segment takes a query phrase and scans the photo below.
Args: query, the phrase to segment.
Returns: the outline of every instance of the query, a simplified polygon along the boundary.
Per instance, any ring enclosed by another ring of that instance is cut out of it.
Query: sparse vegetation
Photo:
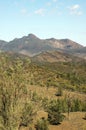
[[[86,84],[85,77],[86,75],[85,70],[86,64],[85,62],[81,63],[63,63],[47,64],[49,63],[43,64],[33,63],[29,58],[22,55],[6,53],[1,53],[0,56],[0,108],[0,129],[3,130],[18,130],[23,126],[27,127],[32,124],[34,124],[34,120],[36,120],[37,112],[41,109],[48,112],[48,120],[50,124],[52,124],[57,125],[63,121],[64,117],[63,113],[68,113],[80,111],[86,111],[86,105],[85,101],[81,98],[76,97],[72,96],[68,97],[64,92],[66,90],[71,93],[74,91],[77,94],[75,95],[80,94],[84,95],[86,91]],[[48,130],[48,128],[47,119],[46,119],[41,118],[37,123],[37,129],[40,130]],[[50,93],[50,89],[52,86],[54,90],[55,88],[55,92]],[[39,86],[38,90],[36,91],[36,86]],[[42,91],[39,91],[40,87]]]

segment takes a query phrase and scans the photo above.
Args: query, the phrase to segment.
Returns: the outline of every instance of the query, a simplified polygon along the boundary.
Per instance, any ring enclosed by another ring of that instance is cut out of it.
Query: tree
[[[4,129],[11,130],[18,130],[18,127],[20,123],[20,118],[22,114],[22,110],[23,110],[25,104],[24,101],[25,103],[23,96],[23,88],[21,87],[17,87],[16,84],[12,83],[14,82],[10,80],[10,85],[7,80],[7,83],[5,80],[4,83],[3,82],[2,87],[0,87],[0,116],[2,120],[2,122],[0,119],[2,125],[6,128]]]
[[[47,89],[47,91],[50,85],[50,79],[49,81],[48,79],[46,85]]]
[[[70,97],[70,93],[67,97],[67,106],[68,110],[67,108],[68,116],[68,118],[71,110],[72,102],[72,98]]]

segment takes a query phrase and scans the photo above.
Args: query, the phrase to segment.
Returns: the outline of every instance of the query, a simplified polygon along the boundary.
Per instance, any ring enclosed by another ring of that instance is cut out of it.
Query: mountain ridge
[[[84,48],[83,46],[69,39],[57,39],[53,38],[47,39],[41,39],[35,35],[31,33],[26,36],[24,36],[20,38],[16,38],[9,42],[7,42],[0,40],[0,49],[1,51],[10,52],[8,51],[12,52],[19,53],[30,56],[31,57],[32,57],[46,51],[53,51],[58,50],[56,51],[60,50],[64,52],[66,52],[67,50],[68,53],[71,52],[73,53],[72,49],[79,49]]]

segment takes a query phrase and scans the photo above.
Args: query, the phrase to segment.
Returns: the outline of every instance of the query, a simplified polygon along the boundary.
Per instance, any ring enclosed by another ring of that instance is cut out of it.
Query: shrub
[[[36,130],[49,130],[48,125],[48,121],[46,119],[42,118],[43,119],[38,120],[36,126],[35,125]]]
[[[58,90],[56,94],[54,95],[58,96],[62,96],[63,94],[62,88],[60,87],[58,87]]]
[[[53,103],[53,101],[51,105],[50,103],[50,106],[48,108],[48,121],[51,123],[49,124],[56,125],[60,124],[63,119],[64,119],[64,115],[61,114],[61,104],[59,100],[57,100],[57,101]]]
[[[49,120],[50,124],[55,125],[57,125],[61,123],[64,117],[60,112],[54,112],[56,111],[52,112],[52,111],[48,113],[48,122]]]
[[[33,109],[31,104],[30,103],[26,103],[22,113],[21,119],[20,126],[26,126],[27,127],[29,123],[31,123],[33,119]]]

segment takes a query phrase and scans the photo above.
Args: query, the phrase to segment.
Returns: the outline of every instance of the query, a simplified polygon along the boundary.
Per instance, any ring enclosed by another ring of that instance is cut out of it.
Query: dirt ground
[[[86,130],[86,120],[83,119],[83,118],[85,114],[84,112],[71,112],[68,118],[67,114],[65,114],[66,117],[63,122],[59,125],[49,125],[49,130]],[[44,114],[45,118],[47,115],[48,114],[42,111],[39,111],[38,114],[38,116],[42,117]],[[31,129],[27,128],[23,128],[20,130],[29,130]],[[34,130],[36,129],[34,127],[33,129],[30,130]]]
[[[71,112],[69,117],[68,119],[68,115],[65,119],[60,125],[56,126],[51,125],[49,126],[49,130],[86,130],[86,120],[83,119],[85,113],[83,112]]]

